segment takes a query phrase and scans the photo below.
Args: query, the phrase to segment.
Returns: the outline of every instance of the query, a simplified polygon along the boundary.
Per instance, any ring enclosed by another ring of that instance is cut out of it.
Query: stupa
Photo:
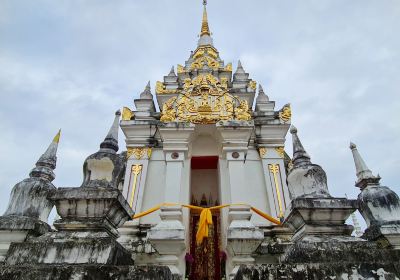
[[[330,194],[325,170],[313,161],[301,142],[298,129],[291,125],[291,104],[277,108],[262,86],[253,80],[239,60],[234,71],[232,63],[224,63],[213,41],[207,14],[207,2],[203,0],[203,14],[197,46],[184,63],[172,67],[167,75],[155,83],[155,95],[149,81],[134,103],[116,112],[112,125],[99,150],[86,158],[83,165],[84,175],[82,186],[71,188],[53,185],[59,133],[31,172],[30,177],[17,184],[12,191],[7,211],[0,218],[0,279],[101,279],[250,279],[400,279],[400,203],[398,195],[389,188],[379,185],[379,176],[373,176],[353,143],[351,147],[357,172],[356,186],[362,189],[358,198],[334,197]],[[352,235],[354,227],[345,223],[357,209],[369,225],[365,232]],[[47,221],[50,210],[55,206],[59,217],[51,228]],[[119,153],[118,138],[119,127],[125,136],[126,151]],[[284,149],[289,129],[293,144],[292,157]]]

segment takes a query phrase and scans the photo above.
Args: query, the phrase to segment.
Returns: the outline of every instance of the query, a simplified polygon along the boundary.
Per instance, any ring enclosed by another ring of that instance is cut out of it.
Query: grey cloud
[[[85,157],[97,150],[112,121],[114,111],[123,106],[131,106],[149,79],[154,92],[154,83],[168,73],[171,65],[182,64],[196,45],[201,16],[201,2],[183,0],[135,1],[36,1],[8,0],[0,2],[0,95],[0,127],[2,134],[0,141],[0,195],[7,198],[12,186],[27,175],[58,129],[63,129],[59,150],[55,184],[59,186],[78,186],[82,179],[82,164]],[[400,165],[397,148],[400,144],[400,78],[400,39],[397,35],[400,24],[400,6],[396,0],[380,1],[316,1],[258,1],[221,0],[209,2],[209,19],[215,45],[226,62],[241,60],[251,77],[263,84],[265,91],[278,107],[290,101],[294,114],[293,119],[304,145],[314,161],[327,170],[330,189],[333,195],[356,197],[358,191],[354,186],[355,172],[348,144],[350,140],[354,141],[374,174],[380,173],[383,183],[400,193],[397,171]],[[4,211],[7,199],[0,204],[0,212]],[[291,153],[291,140],[288,136],[287,149]],[[120,146],[123,150],[124,142],[121,138]]]

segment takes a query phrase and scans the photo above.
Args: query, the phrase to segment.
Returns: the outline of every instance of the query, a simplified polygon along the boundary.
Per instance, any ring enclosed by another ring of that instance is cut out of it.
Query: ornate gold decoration
[[[274,181],[276,190],[278,203],[279,209],[279,213],[278,217],[280,218],[283,217],[283,208],[280,189],[279,187],[278,176],[280,169],[279,164],[269,164],[268,167],[269,167],[269,171],[273,174]]]
[[[133,182],[131,189],[131,194],[129,202],[130,207],[132,208],[134,200],[134,198],[137,182],[138,176],[140,173],[142,169],[142,165],[138,164],[133,164],[135,165],[132,165],[131,171],[134,177]]]
[[[194,61],[191,65],[191,70],[198,69],[203,69],[204,66],[208,66],[210,68],[214,70],[218,70],[219,66],[219,62],[215,59],[209,56],[202,56],[198,58],[194,60]]]
[[[131,120],[134,115],[134,113],[127,107],[123,107],[122,114],[122,120],[127,121],[127,120]]]
[[[257,84],[257,82],[252,80],[252,81],[249,82],[249,87],[254,90],[256,90]]]
[[[290,104],[286,104],[281,110],[279,113],[279,117],[284,123],[285,121],[285,123],[290,121],[291,119],[292,114],[291,113],[291,109]]]
[[[179,64],[177,66],[177,72],[178,74],[183,73],[185,72],[184,68],[185,67]]]
[[[228,78],[224,77],[222,77],[221,80],[221,87],[223,87],[225,89],[229,88],[228,87]]]
[[[143,158],[146,152],[149,160],[152,152],[152,148],[142,147],[134,148],[128,147],[127,152],[127,156],[128,160],[131,156],[134,156],[136,160],[139,160]]]
[[[232,71],[232,63],[228,63],[225,67],[225,69],[223,70],[228,71]]]
[[[203,14],[201,30],[200,36],[207,35],[211,36],[211,33],[209,29],[208,20],[207,16],[206,3],[202,3],[204,4]]]
[[[176,89],[166,89],[165,85],[160,81],[157,81],[156,84],[156,93],[159,94],[173,94],[178,92],[178,90]]]
[[[184,80],[183,90],[180,94],[169,99],[163,104],[160,121],[167,122],[176,121],[207,124],[216,122],[222,120],[251,120],[250,108],[246,100],[242,100],[229,94],[227,87],[227,79],[220,82],[217,78],[210,74],[202,74],[192,79],[188,78]]]
[[[267,151],[268,150],[264,147],[260,147],[262,148],[259,148],[259,153],[261,157],[264,157],[266,155]]]
[[[209,46],[201,46],[197,48],[193,54],[192,58],[194,60],[190,66],[190,70],[197,69],[203,69],[204,66],[208,66],[210,68],[214,70],[218,70],[220,66],[220,64],[218,60],[218,52],[213,46],[207,45]]]
[[[174,106],[175,100],[176,102],[177,97],[172,97],[163,104],[163,107],[161,115],[160,120],[164,122],[170,122],[175,120],[176,118],[176,112]]]
[[[280,147],[276,147],[275,149],[278,154],[281,158],[284,158],[284,151],[285,153],[284,148],[283,146]]]

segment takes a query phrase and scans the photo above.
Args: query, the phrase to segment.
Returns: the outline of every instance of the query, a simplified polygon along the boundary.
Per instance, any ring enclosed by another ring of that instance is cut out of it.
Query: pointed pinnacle
[[[265,94],[261,84],[259,84],[258,91],[258,95],[256,101],[257,102],[264,102],[269,101],[269,99],[267,95]]]
[[[363,188],[370,183],[374,183],[378,185],[380,178],[379,176],[375,177],[364,161],[357,149],[357,147],[354,143],[350,142],[350,148],[352,152],[354,163],[355,163],[357,180],[356,185],[358,187]]]
[[[292,135],[293,147],[293,160],[292,158],[294,168],[297,167],[306,165],[311,164],[310,156],[308,155],[303,146],[297,134],[297,129],[296,127],[292,125],[290,131]]]
[[[60,133],[61,129],[59,131],[53,139],[49,146],[36,163],[35,167],[31,170],[30,174],[30,177],[39,177],[50,181],[50,182],[54,180],[55,176],[54,172],[53,171],[56,167],[57,155],[56,157],[60,137]]]
[[[61,133],[61,129],[60,128],[58,132],[53,139],[53,142],[58,143],[59,143]]]
[[[118,111],[116,111],[114,120],[112,125],[107,135],[104,140],[100,145],[100,150],[106,152],[116,153],[119,149],[118,144],[118,140],[119,120],[121,113],[119,109]]]
[[[210,36],[211,34],[208,23],[207,11],[206,6],[207,3],[206,2],[204,3],[203,1],[204,9],[203,7],[203,12],[202,23],[200,36],[202,36],[206,35]]]
[[[174,66],[172,66],[170,71],[168,75],[169,76],[176,76],[174,69]]]
[[[261,84],[259,84],[258,90],[259,96],[261,94],[265,94],[263,88]]]
[[[150,81],[149,80],[144,90],[140,95],[140,99],[153,99],[153,97],[151,93]]]
[[[244,69],[240,60],[238,60],[238,63],[237,68],[235,74],[238,73],[245,73]]]

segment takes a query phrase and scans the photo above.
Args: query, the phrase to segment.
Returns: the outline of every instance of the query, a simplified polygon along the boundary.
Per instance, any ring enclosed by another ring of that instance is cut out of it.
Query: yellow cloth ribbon
[[[158,210],[163,206],[180,206],[194,210],[201,211],[200,216],[197,233],[196,234],[196,242],[199,246],[203,242],[204,238],[208,238],[209,234],[209,226],[213,224],[212,217],[212,211],[221,209],[229,206],[244,205],[250,206],[250,209],[262,217],[275,224],[279,225],[282,223],[278,219],[274,218],[258,209],[247,204],[227,204],[206,208],[192,205],[173,203],[162,203],[145,211],[134,215],[132,218],[137,219],[152,213]]]

